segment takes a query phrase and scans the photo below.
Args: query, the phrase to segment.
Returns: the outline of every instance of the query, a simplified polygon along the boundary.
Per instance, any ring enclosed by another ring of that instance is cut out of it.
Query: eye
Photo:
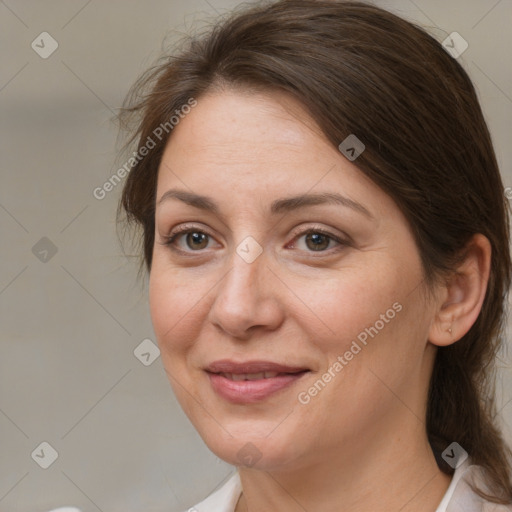
[[[167,236],[162,244],[167,246],[174,251],[182,253],[200,252],[205,249],[209,248],[209,243],[214,237],[196,226],[184,225],[176,229]],[[330,252],[329,248],[335,251],[343,249],[346,246],[350,245],[350,242],[320,228],[314,227],[295,235],[292,244],[292,248],[298,248],[304,251],[321,253]],[[304,238],[304,243],[296,242]]]
[[[171,232],[171,234],[165,237],[165,241],[163,244],[176,251],[183,252],[198,252],[204,249],[208,248],[208,244],[212,236],[200,228],[184,225]]]
[[[310,228],[294,238],[293,246],[300,246],[305,247],[305,249],[299,248],[308,252],[326,252],[332,248],[332,241],[336,244],[334,248],[336,250],[340,250],[345,246],[349,245],[349,242],[329,232],[319,228]],[[299,241],[304,238],[304,244],[297,244],[295,240]]]

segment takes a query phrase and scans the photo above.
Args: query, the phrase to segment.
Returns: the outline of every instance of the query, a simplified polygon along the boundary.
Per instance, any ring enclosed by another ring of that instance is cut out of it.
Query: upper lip
[[[264,372],[291,373],[296,373],[308,370],[306,367],[292,366],[282,364],[268,361],[256,360],[241,362],[237,362],[229,360],[218,360],[208,365],[205,370],[212,373],[248,374]]]

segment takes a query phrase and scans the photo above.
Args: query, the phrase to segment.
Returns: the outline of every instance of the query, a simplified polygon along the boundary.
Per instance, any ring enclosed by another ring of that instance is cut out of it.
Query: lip
[[[244,374],[266,372],[295,373],[310,369],[304,366],[293,366],[262,360],[256,360],[241,362],[237,362],[225,359],[216,361],[208,365],[205,370],[212,373],[225,373]]]
[[[307,367],[292,366],[268,361],[255,361],[237,362],[229,360],[220,360],[212,363],[205,368],[214,391],[227,401],[237,404],[248,404],[262,401],[275,393],[292,385],[310,371]],[[279,374],[269,378],[262,378],[254,380],[233,380],[224,374],[232,374],[238,375],[247,374],[266,373],[266,371]]]

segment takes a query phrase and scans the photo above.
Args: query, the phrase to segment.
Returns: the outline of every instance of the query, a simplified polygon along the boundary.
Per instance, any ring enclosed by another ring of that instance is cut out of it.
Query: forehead
[[[325,138],[313,120],[296,100],[281,92],[256,93],[228,90],[207,94],[199,98],[197,106],[190,111],[172,132],[168,145],[179,145],[181,151],[192,151],[198,148],[206,150],[235,154],[243,152],[251,152],[258,153],[259,145],[284,147],[288,146],[291,151],[294,147],[298,152],[305,146],[321,142],[326,143]]]
[[[160,165],[158,181],[157,203],[170,188],[177,188],[193,193],[217,198],[217,202],[230,202],[238,208],[249,208],[257,202],[260,208],[261,201],[272,202],[277,198],[310,193],[339,193],[358,202],[371,192],[373,205],[378,207],[384,193],[332,145],[298,102],[284,93],[250,93],[230,90],[212,93],[199,98],[197,104],[172,131]]]
[[[208,173],[210,181],[220,179],[230,170],[235,170],[239,177],[256,170],[261,177],[278,179],[280,174],[290,168],[297,169],[298,164],[302,162],[301,167],[321,167],[326,165],[326,157],[333,162],[340,157],[325,138],[316,124],[297,101],[281,92],[253,93],[229,90],[206,94],[197,100],[197,106],[184,116],[171,133],[162,160],[162,167],[169,166],[176,170],[181,169],[196,173]]]

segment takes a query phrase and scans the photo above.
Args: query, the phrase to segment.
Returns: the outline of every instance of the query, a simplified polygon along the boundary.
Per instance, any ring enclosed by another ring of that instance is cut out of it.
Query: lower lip
[[[223,398],[232,403],[243,404],[260,402],[275,393],[288,387],[303,377],[307,372],[302,372],[294,374],[286,374],[266,379],[235,381],[227,378],[219,374],[208,373],[212,387]]]

